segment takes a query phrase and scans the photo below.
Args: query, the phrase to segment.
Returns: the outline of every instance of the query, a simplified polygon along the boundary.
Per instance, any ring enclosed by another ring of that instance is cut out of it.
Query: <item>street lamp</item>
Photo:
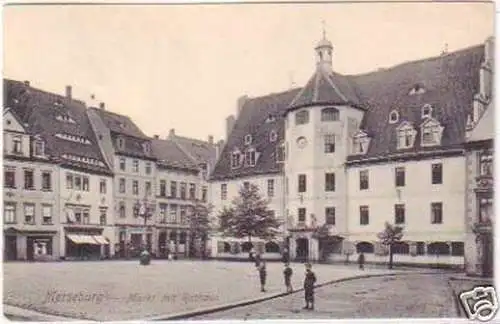
[[[147,200],[146,196],[142,201],[137,201],[134,206],[134,216],[136,217],[140,217],[144,219],[144,237],[143,242],[145,248],[147,244],[146,239],[146,232],[147,220],[153,216],[155,206]]]

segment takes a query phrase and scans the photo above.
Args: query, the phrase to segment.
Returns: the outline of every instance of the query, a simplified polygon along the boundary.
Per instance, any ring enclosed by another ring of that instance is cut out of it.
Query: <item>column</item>
[[[191,246],[190,242],[191,236],[189,231],[186,231],[186,236],[185,253],[185,257],[189,258],[190,254],[190,246]]]
[[[165,237],[164,248],[163,250],[165,254],[165,257],[168,257],[167,252],[171,252],[170,249],[170,232],[172,232],[168,229],[166,229],[165,232]]]
[[[292,236],[290,239],[289,254],[290,252],[290,261],[294,260],[296,257],[296,241],[294,237]]]
[[[179,248],[178,250],[179,246],[180,236],[180,232],[179,229],[176,233],[175,244],[175,251],[176,255],[177,255]]]
[[[309,241],[309,259],[312,261],[317,261],[318,259],[318,250],[319,246],[318,244],[318,240],[314,239],[315,238],[310,238]]]

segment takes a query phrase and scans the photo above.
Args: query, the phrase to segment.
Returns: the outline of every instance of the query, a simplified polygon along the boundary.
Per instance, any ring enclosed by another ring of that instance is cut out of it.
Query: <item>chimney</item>
[[[66,96],[68,99],[72,99],[72,87],[71,85],[67,85],[66,88]]]
[[[154,134],[156,135],[152,136],[155,138],[153,139],[159,139],[159,135]]]
[[[250,98],[246,95],[243,95],[237,99],[237,111],[236,118],[239,118],[241,112],[244,105],[247,101]]]
[[[100,102],[99,104],[99,108],[102,110],[105,110],[105,103],[104,102]]]
[[[234,115],[231,115],[226,118],[226,141],[228,141],[229,137],[234,126],[236,120],[235,119]]]
[[[175,135],[175,129],[173,128],[171,129],[170,129],[169,133],[168,138],[173,138]]]
[[[214,143],[214,139],[213,135],[209,135],[208,138],[208,143],[211,145],[215,144]]]
[[[219,140],[215,145],[215,160],[217,161],[219,158],[222,152],[224,145],[224,140]]]
[[[25,82],[24,80],[24,85],[26,86],[30,86],[30,81],[26,80]]]

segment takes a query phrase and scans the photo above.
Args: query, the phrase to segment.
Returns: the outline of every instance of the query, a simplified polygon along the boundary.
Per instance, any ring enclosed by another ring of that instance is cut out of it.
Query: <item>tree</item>
[[[403,227],[389,224],[391,223],[385,222],[385,229],[377,235],[381,243],[382,244],[389,247],[389,263],[388,268],[391,269],[393,268],[393,245],[398,242],[400,242],[403,236]]]
[[[200,200],[196,200],[190,211],[189,215],[187,219],[191,235],[191,244],[193,244],[198,240],[200,241],[201,251],[201,256],[203,259],[206,255],[206,242],[213,228],[211,218],[210,216],[213,208],[213,206],[209,204],[204,203]]]
[[[224,208],[219,215],[219,226],[221,231],[226,235],[233,236],[239,238],[248,237],[248,242],[251,242],[252,237],[258,237],[264,239],[271,239],[276,235],[281,224],[277,219],[272,211],[268,209],[268,201],[260,196],[258,187],[252,183],[248,188],[244,187],[240,189],[239,194],[232,202],[232,206],[228,208]]]

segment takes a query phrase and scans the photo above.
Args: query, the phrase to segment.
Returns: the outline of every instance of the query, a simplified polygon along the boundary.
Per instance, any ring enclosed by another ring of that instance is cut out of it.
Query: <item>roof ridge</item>
[[[182,145],[178,143],[174,140],[171,141],[192,161],[194,165],[197,165],[198,163],[195,157],[190,154]]]
[[[317,102],[318,101],[319,91],[319,87],[320,77],[321,71],[318,71],[318,68],[313,77],[315,77],[315,84],[313,88],[313,95],[312,100],[313,102]]]
[[[323,76],[334,90],[340,98],[346,102],[348,102],[347,98],[344,96],[336,86],[333,81],[328,74],[324,74]]]

